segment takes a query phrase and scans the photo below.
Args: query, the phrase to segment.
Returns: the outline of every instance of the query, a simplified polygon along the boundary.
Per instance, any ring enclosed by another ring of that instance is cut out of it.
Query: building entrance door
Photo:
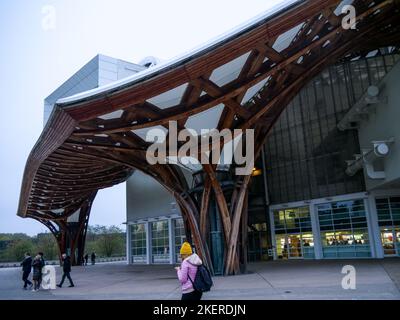
[[[301,236],[298,234],[289,234],[287,238],[288,249],[289,249],[288,255],[289,259],[294,259],[301,258],[303,257],[303,253],[301,241]]]
[[[310,255],[309,249],[313,250],[313,247],[310,247],[308,241],[307,243],[301,234],[286,234],[288,235],[277,236],[278,254],[279,252],[282,259],[297,259],[308,258],[313,256],[313,252]]]
[[[295,208],[280,209],[273,211],[275,240],[276,246],[276,255],[278,259],[314,259],[314,245],[309,207],[299,207]]]
[[[396,232],[394,232],[393,228],[388,228],[384,227],[382,228],[381,229],[381,241],[385,256],[392,256],[396,255],[396,242],[399,243],[396,239]]]

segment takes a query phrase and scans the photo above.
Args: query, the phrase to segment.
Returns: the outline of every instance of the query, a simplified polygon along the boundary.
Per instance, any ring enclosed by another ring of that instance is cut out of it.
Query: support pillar
[[[323,254],[322,241],[321,242],[320,227],[319,223],[318,212],[316,206],[312,201],[309,205],[309,209],[312,227],[313,236],[314,242],[314,248],[315,260],[319,260],[324,258]]]
[[[211,191],[207,174],[206,172],[202,171],[194,173],[195,187],[189,191],[198,201],[201,206],[200,212],[200,227],[202,239],[206,244],[209,249],[212,266],[215,275],[220,275],[224,274],[224,270],[226,253],[226,243],[224,235],[224,230],[222,217],[215,193]],[[228,171],[217,171],[214,173],[223,192],[223,196],[227,199],[231,196],[234,184]]]
[[[175,233],[173,221],[170,217],[168,220],[168,227],[169,245],[169,262],[170,264],[174,264],[175,248]]]
[[[59,251],[59,258],[61,263],[61,255],[65,253],[70,255],[72,265],[82,265],[83,261],[86,237],[87,230],[92,204],[97,192],[97,190],[81,204],[80,208],[70,209],[73,214],[66,215],[66,218],[53,221],[47,220],[34,216],[31,217],[47,226],[56,239]]]
[[[151,231],[152,233],[150,222],[146,222],[145,226],[146,234],[146,264],[148,265],[152,263],[152,236]]]
[[[211,257],[214,269],[215,275],[222,275],[223,273],[224,262],[225,246],[226,245],[224,241],[222,226],[220,216],[216,202],[215,197],[212,197],[210,202],[209,210],[210,232],[209,246],[211,253]]]

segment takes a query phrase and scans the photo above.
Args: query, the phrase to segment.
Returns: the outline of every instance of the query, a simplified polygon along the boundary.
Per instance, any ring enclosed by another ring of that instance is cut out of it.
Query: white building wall
[[[44,104],[44,125],[46,125],[47,121],[51,114],[54,105],[58,99],[67,97],[105,85],[132,75],[145,69],[145,67],[118,59],[99,54],[97,55],[66,81],[45,99]]]
[[[135,171],[133,175],[126,181],[127,193],[127,222],[130,223],[140,220],[152,218],[165,218],[171,215],[180,214],[180,211],[173,196],[160,184],[151,177],[139,171]]]

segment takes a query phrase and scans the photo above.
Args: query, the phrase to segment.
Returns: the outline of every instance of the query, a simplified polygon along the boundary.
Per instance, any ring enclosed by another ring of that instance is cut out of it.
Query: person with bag
[[[187,242],[184,242],[180,250],[180,254],[182,259],[181,267],[176,267],[177,273],[178,278],[181,284],[182,294],[181,300],[188,301],[196,301],[201,300],[203,292],[209,291],[212,285],[212,282],[210,274],[206,267],[203,265],[202,261],[199,256],[195,253],[193,253],[191,245]]]
[[[40,285],[39,286],[42,273],[42,268],[41,257],[40,255],[36,255],[34,259],[32,264],[33,272],[33,276],[32,278],[34,286],[32,290],[33,291],[39,291]]]

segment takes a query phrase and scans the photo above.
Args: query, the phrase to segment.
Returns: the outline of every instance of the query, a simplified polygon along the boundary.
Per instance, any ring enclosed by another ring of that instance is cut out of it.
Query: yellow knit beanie
[[[182,245],[181,249],[180,250],[180,254],[183,255],[192,255],[193,252],[192,251],[191,245],[187,242],[184,242]]]

